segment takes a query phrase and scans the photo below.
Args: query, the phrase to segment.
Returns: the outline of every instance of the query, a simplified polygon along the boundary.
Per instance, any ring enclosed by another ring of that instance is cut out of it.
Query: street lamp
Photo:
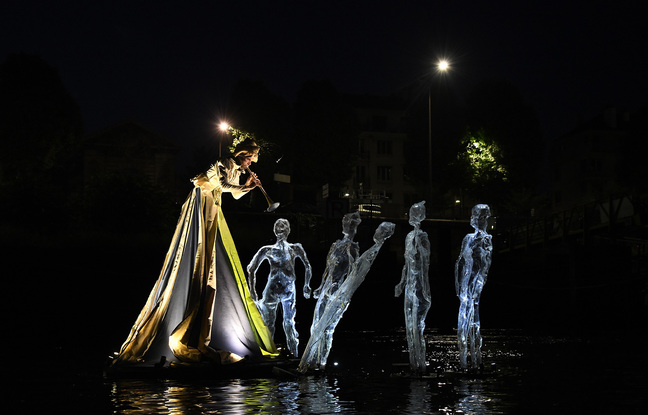
[[[431,86],[431,82],[428,88],[428,129],[429,161],[429,180],[428,185],[431,192],[432,176],[432,109]],[[443,58],[442,60],[438,61],[436,65],[436,69],[438,73],[443,73],[447,72],[450,68],[449,62]]]
[[[221,136],[224,134],[229,130],[230,126],[227,122],[223,121],[219,123],[218,129],[220,130],[221,134],[221,135],[219,139],[219,152],[218,156],[220,160],[221,157],[221,146],[223,137]]]

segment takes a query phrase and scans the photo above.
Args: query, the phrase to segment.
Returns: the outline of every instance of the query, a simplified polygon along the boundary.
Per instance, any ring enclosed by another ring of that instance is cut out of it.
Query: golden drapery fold
[[[230,259],[230,264],[232,264],[236,283],[242,299],[256,339],[259,344],[264,355],[279,355],[271,335],[249,291],[247,280],[230,232],[222,212],[218,217],[218,227],[226,252]]]
[[[245,276],[235,245],[221,209],[209,192],[202,192],[196,186],[185,202],[160,274],[145,304],[113,364],[156,362],[164,355],[165,360],[188,362],[212,361],[228,363],[238,360],[237,356],[277,356],[278,352],[270,334],[249,292]],[[233,333],[213,333],[214,328],[224,327]],[[222,325],[219,319],[231,319]],[[215,307],[217,300],[223,303]]]

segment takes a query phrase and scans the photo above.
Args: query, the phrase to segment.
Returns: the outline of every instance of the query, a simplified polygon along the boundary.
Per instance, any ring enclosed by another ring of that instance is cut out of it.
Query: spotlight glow
[[[219,130],[223,132],[226,132],[229,128],[230,127],[228,123],[226,122],[221,122],[219,125]]]

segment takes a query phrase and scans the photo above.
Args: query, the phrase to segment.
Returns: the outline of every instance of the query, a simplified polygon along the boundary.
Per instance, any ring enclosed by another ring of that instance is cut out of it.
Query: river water
[[[287,375],[262,378],[236,378],[224,380],[104,379],[98,362],[79,363],[78,355],[94,356],[90,351],[66,350],[53,351],[56,358],[27,373],[20,371],[6,377],[9,384],[3,391],[5,404],[17,408],[10,413],[44,413],[55,410],[64,413],[105,414],[460,414],[578,414],[582,413],[629,414],[645,412],[648,388],[646,349],[648,342],[643,335],[629,343],[622,336],[611,334],[583,337],[531,335],[519,330],[483,330],[483,349],[485,367],[481,373],[467,374],[459,372],[454,333],[428,329],[426,333],[429,374],[423,378],[410,377],[407,365],[408,357],[404,332],[400,330],[336,332],[327,370],[323,373],[295,377]]]

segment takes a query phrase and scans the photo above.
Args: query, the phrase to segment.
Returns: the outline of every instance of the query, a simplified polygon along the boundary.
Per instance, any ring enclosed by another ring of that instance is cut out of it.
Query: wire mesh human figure
[[[334,330],[348,307],[352,296],[365,278],[379,251],[386,239],[392,236],[396,225],[390,222],[381,222],[374,234],[374,245],[365,251],[351,266],[346,278],[340,285],[337,291],[329,299],[316,325],[312,327],[311,334],[298,367],[298,371],[304,373],[313,368],[325,369],[326,364],[331,347]],[[326,347],[322,347],[321,343],[326,343]]]
[[[313,297],[318,300],[315,307],[310,332],[312,337],[314,328],[316,327],[330,299],[337,291],[346,278],[348,274],[359,255],[359,244],[353,240],[356,234],[358,226],[362,222],[358,212],[353,212],[345,215],[342,220],[342,226],[343,238],[336,241],[332,244],[327,255],[326,266],[320,285],[313,293]],[[318,356],[328,356],[328,352],[327,347],[330,347],[330,342],[318,342],[317,345],[320,349],[316,352]]]
[[[479,204],[473,207],[470,223],[476,232],[465,235],[463,240],[459,257],[455,265],[455,283],[456,293],[459,298],[460,304],[458,317],[457,336],[461,368],[480,368],[482,364],[482,356],[481,352],[482,340],[480,329],[479,303],[481,294],[486,281],[492,258],[492,236],[487,233],[487,223],[491,213],[488,204]],[[468,351],[470,351],[470,362],[468,362]]]
[[[406,236],[404,257],[405,261],[400,282],[395,286],[395,296],[398,297],[405,291],[404,308],[407,340],[409,351],[410,368],[415,373],[423,375],[426,371],[426,347],[424,335],[425,319],[431,305],[431,299],[429,279],[430,245],[427,233],[420,229],[420,224],[425,218],[425,200],[411,206],[409,214],[409,223],[415,228]]]
[[[288,220],[279,218],[274,225],[274,230],[277,240],[275,244],[264,246],[258,250],[247,267],[251,295],[257,306],[270,332],[274,338],[276,317],[278,305],[281,304],[283,317],[283,327],[286,337],[287,348],[296,358],[298,354],[298,333],[295,326],[296,304],[296,283],[295,264],[297,259],[301,260],[305,268],[305,278],[303,293],[306,299],[310,298],[311,293],[310,282],[312,274],[312,270],[305,251],[300,243],[288,243],[287,238],[290,232],[290,225]],[[256,291],[256,273],[261,264],[267,260],[270,268],[267,282],[260,300]]]

